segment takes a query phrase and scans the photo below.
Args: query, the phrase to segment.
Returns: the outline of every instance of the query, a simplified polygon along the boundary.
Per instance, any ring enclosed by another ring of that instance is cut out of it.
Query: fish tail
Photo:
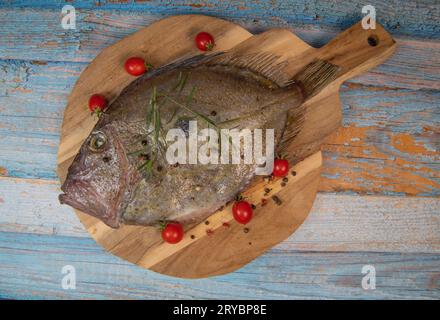
[[[329,62],[324,60],[315,59],[297,74],[293,79],[295,83],[299,85],[306,99],[311,97],[315,95],[337,78],[337,74],[342,68]]]

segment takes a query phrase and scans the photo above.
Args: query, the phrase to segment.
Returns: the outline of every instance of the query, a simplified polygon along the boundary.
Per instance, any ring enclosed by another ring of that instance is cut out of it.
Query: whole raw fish
[[[146,74],[129,85],[101,116],[90,135],[84,142],[68,171],[68,175],[62,187],[64,193],[60,195],[60,201],[100,219],[108,225],[115,228],[123,224],[153,225],[161,221],[197,222],[205,218],[230,201],[247,186],[255,175],[259,164],[195,164],[183,163],[171,164],[166,161],[164,136],[169,129],[180,128],[189,136],[190,121],[197,120],[197,131],[207,128],[274,129],[274,142],[277,147],[295,136],[301,128],[303,111],[302,102],[334,77],[338,68],[324,61],[316,62],[296,78],[291,79],[283,74],[283,64],[277,63],[277,57],[265,54],[241,57],[232,56],[227,53],[219,53],[208,56],[199,56],[175,62]],[[295,115],[286,126],[288,115]]]

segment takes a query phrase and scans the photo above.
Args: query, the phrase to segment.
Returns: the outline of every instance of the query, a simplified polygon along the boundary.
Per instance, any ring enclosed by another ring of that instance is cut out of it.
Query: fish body
[[[68,171],[59,200],[99,219],[115,229],[122,224],[153,225],[161,221],[175,221],[183,223],[191,223],[201,221],[231,200],[250,183],[256,174],[257,164],[169,164],[164,154],[157,145],[163,143],[163,137],[170,128],[181,128],[187,135],[189,121],[197,120],[197,131],[217,125],[222,128],[274,129],[274,145],[279,145],[285,135],[288,114],[298,109],[304,100],[302,87],[291,81],[279,86],[274,78],[274,68],[267,68],[267,63],[259,69],[241,65],[230,59],[215,58],[193,64],[179,63],[166,68],[154,75],[140,77],[127,87],[102,115],[89,136],[84,142]]]

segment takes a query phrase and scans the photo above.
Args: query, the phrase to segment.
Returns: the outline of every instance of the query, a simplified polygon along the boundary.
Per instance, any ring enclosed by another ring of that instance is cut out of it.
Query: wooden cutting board
[[[163,19],[125,38],[102,51],[82,73],[71,93],[65,110],[58,156],[58,175],[63,183],[68,168],[81,145],[96,123],[95,117],[91,117],[87,107],[88,99],[93,93],[100,93],[112,100],[118,96],[122,89],[135,79],[124,71],[123,64],[129,56],[142,56],[155,66],[160,66],[184,55],[201,53],[195,47],[193,39],[198,32],[206,31],[212,34],[216,40],[215,51],[230,50],[243,54],[267,52],[279,56],[279,61],[287,61],[286,72],[292,76],[316,58],[327,60],[341,67],[340,76],[317,95],[305,102],[307,108],[303,129],[284,151],[294,165],[286,183],[281,180],[266,181],[259,176],[244,193],[257,208],[251,222],[245,226],[236,223],[232,217],[230,204],[221,211],[217,212],[198,225],[187,226],[184,239],[176,245],[164,243],[161,239],[159,230],[152,227],[124,226],[118,229],[112,229],[97,219],[75,210],[90,235],[109,252],[142,267],[172,276],[188,278],[198,278],[222,274],[236,270],[251,261],[276,244],[290,236],[303,222],[311,209],[317,190],[322,162],[320,147],[324,139],[341,125],[341,104],[339,98],[339,88],[343,81],[359,74],[381,63],[393,53],[396,43],[378,23],[375,30],[364,30],[359,23],[344,32],[321,49],[312,48],[288,30],[282,29],[273,29],[258,35],[253,35],[234,23],[211,17],[199,15],[182,15]],[[267,194],[266,188],[272,189]],[[274,194],[279,201],[273,199]]]

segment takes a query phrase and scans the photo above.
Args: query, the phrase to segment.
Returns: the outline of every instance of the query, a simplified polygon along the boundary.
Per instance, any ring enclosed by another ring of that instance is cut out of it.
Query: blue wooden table
[[[363,1],[309,1],[305,0],[279,1],[246,0],[240,1],[84,1],[2,0],[0,4],[0,298],[97,298],[206,299],[210,298],[277,299],[317,298],[324,299],[351,298],[369,299],[406,298],[440,299],[440,1],[367,1],[377,10],[377,18],[398,41],[397,53],[383,65],[344,84],[341,97],[344,107],[343,127],[329,139],[324,148],[324,166],[319,193],[311,214],[302,227],[287,240],[242,269],[228,275],[199,280],[181,280],[160,275],[141,269],[107,253],[90,238],[70,208],[58,204],[59,185],[56,174],[56,155],[63,112],[68,94],[82,70],[104,48],[150,23],[166,16],[191,13],[212,15],[239,23],[254,33],[276,27],[289,28],[311,45],[321,46],[338,33],[362,18]],[[77,9],[76,30],[64,30],[61,26],[61,8],[67,3]],[[362,287],[362,268],[366,265],[374,266],[376,275],[376,288],[368,291]],[[62,267],[72,265],[76,271],[76,289],[62,289]]]

